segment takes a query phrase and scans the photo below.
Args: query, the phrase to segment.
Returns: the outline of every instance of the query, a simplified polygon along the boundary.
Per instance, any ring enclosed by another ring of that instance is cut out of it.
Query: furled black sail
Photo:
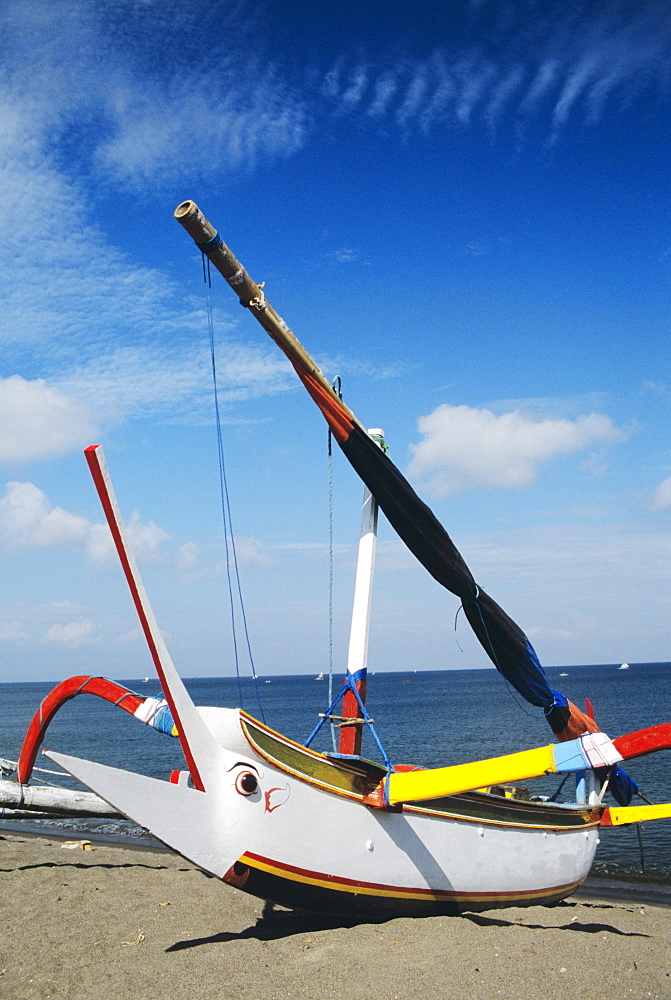
[[[587,731],[598,731],[597,723],[561,694],[551,688],[533,647],[525,633],[487,593],[478,586],[463,558],[447,532],[428,506],[421,500],[405,477],[384,452],[356,421],[352,420],[346,407],[334,396],[325,392],[313,375],[290,358],[301,380],[321,410],[347,459],[371,492],[397,534],[419,561],[437,581],[461,600],[464,613],[483,648],[497,669],[528,703],[542,708],[551,728],[559,740],[573,739]],[[611,777],[611,791],[619,804],[628,805],[638,787],[621,768],[614,768]]]
[[[407,547],[438,582],[461,600],[465,615],[489,658],[520,695],[532,704],[542,708],[554,733],[560,738],[572,738],[588,729],[597,730],[596,724],[559,693],[553,690],[530,642],[523,631],[484,590],[477,585],[466,563],[447,532],[430,509],[419,497],[397,467],[356,422],[352,421],[338,400],[326,394],[311,375],[294,364],[298,374],[324,414],[342,450],[357,473],[370,490],[390,523]]]

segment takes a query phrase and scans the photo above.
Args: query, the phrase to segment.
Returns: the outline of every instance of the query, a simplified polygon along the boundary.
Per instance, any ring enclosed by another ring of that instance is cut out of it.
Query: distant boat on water
[[[629,664],[625,662],[617,669],[622,670],[628,670],[629,668]]]

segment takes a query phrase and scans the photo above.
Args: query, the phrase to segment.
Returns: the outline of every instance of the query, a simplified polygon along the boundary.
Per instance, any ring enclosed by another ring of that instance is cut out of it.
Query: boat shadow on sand
[[[368,922],[355,919],[332,918],[300,912],[276,909],[272,904],[266,904],[262,916],[252,925],[239,932],[221,932],[208,936],[179,941],[167,948],[165,952],[175,952],[192,948],[247,939],[253,939],[261,941],[277,940],[295,935],[329,930],[339,928],[349,928]],[[575,918],[569,923],[558,925],[490,916],[479,913],[464,913],[451,919],[465,919],[482,927],[523,927],[535,930],[563,930],[590,934],[609,933],[619,936],[645,938],[651,936],[645,933],[624,931],[609,923],[591,922],[581,922]],[[609,904],[563,902],[556,905],[569,908],[578,906],[602,909],[618,909]]]
[[[0,868],[0,872],[5,874],[17,871],[21,872],[39,869],[45,869],[72,868],[80,870],[101,869],[115,870],[124,869],[135,869],[142,868],[155,871],[166,871],[172,868],[168,865],[145,864],[134,862],[119,863],[109,862],[94,862],[90,863],[68,860],[62,861],[44,861],[5,868]],[[185,867],[185,871],[192,870]]]
[[[575,916],[569,923],[557,925],[542,923],[537,923],[517,919],[512,920],[476,913],[464,913],[460,916],[480,926],[507,927],[520,926],[536,930],[566,930],[592,934],[601,933],[611,933],[618,936],[648,938],[649,934],[632,931],[624,931],[609,923],[593,922],[581,922]],[[562,901],[550,908],[555,909],[559,907],[573,908],[580,906],[584,908],[607,909],[618,909],[618,907],[605,903],[595,903]]]

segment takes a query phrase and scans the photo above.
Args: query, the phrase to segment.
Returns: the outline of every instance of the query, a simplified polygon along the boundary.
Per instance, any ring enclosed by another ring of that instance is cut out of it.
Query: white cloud
[[[0,32],[3,38],[3,72],[0,78],[0,185],[12,194],[13,211],[0,217],[0,272],[3,290],[0,330],[3,346],[3,373],[49,374],[47,381],[0,383],[0,457],[36,458],[88,444],[94,429],[136,415],[202,421],[213,417],[206,352],[197,353],[191,333],[207,329],[203,301],[185,302],[166,273],[139,264],[119,252],[97,225],[91,225],[84,189],[104,171],[127,184],[170,180],[169,172],[220,173],[233,165],[248,171],[257,159],[290,156],[302,143],[305,114],[297,95],[271,63],[257,64],[238,33],[226,60],[217,60],[217,75],[206,81],[202,72],[193,70],[182,44],[196,46],[202,27],[197,4],[185,8],[169,3],[171,27],[157,47],[157,31],[166,29],[162,4],[133,11],[133,45],[117,44],[128,28],[123,3],[114,8],[73,0],[65,4],[41,0],[27,5],[11,0],[0,8]],[[220,371],[230,399],[240,399],[288,386],[287,365],[263,345],[252,349],[228,339]],[[215,314],[216,334],[230,333],[237,321]],[[179,58],[167,59],[164,48],[181,35]],[[220,28],[235,14],[232,8],[216,15]]]
[[[595,413],[572,420],[562,419],[535,419],[517,410],[497,416],[489,410],[443,404],[417,422],[424,439],[413,447],[413,457],[409,467],[409,475],[426,480],[428,489],[436,496],[447,496],[472,488],[522,489],[533,482],[540,467],[559,455],[579,451],[597,444],[602,445],[624,440],[627,433],[615,427],[608,417]]]
[[[495,129],[502,114],[506,107],[509,106],[516,93],[521,90],[524,82],[525,73],[523,67],[515,64],[500,80],[493,85],[492,90],[485,113],[491,130]]]
[[[543,664],[614,662],[663,659],[671,638],[668,610],[667,586],[671,544],[668,532],[654,530],[630,520],[623,523],[596,521],[581,523],[548,524],[460,537],[459,546],[478,583],[499,602],[531,639]],[[476,642],[461,615],[458,624],[459,643],[467,648]]]
[[[474,65],[469,62],[465,62],[454,68],[461,84],[459,94],[455,106],[456,116],[459,122],[464,125],[469,124],[473,113],[478,104],[489,100],[490,89],[497,79],[498,73],[497,68],[492,64]],[[500,103],[499,96],[495,92],[495,99]]]
[[[93,634],[93,626],[90,621],[86,620],[60,624],[54,624],[49,628],[44,637],[44,642],[51,642],[72,647],[77,647],[91,641]]]
[[[179,570],[190,580],[209,578],[226,574],[226,561],[222,560],[217,563],[207,563],[202,560],[200,547],[191,541],[180,546],[177,566]],[[239,568],[250,566],[259,567],[267,567],[275,561],[264,543],[255,537],[248,537],[235,537],[235,559]],[[233,553],[231,552],[231,565],[233,560]]]
[[[272,563],[272,558],[265,548],[262,542],[252,536],[236,538],[235,544],[236,548],[236,553],[239,565],[243,566],[245,565],[266,566]]]
[[[197,544],[193,542],[187,542],[181,546],[179,550],[178,565],[179,570],[184,573],[190,573],[196,571],[199,565],[199,550]]]
[[[0,622],[0,641],[16,643],[23,643],[29,639],[28,633],[22,624],[14,622]]]
[[[210,34],[212,12],[201,4],[93,4],[83,0],[33,0],[30,5],[9,1],[0,14],[0,30],[3,34],[3,64],[9,81],[14,82],[12,108],[23,107],[24,114],[7,117],[4,133],[25,130],[25,123],[49,133],[52,140],[85,130],[91,163],[134,186],[151,181],[163,184],[190,169],[194,176],[253,166],[258,160],[284,158],[299,149],[305,139],[306,115],[302,101],[274,62],[256,56],[262,49],[250,30],[254,22],[254,12],[236,10],[235,4],[217,10],[216,24],[225,41]],[[204,68],[201,56],[207,45],[209,68]]]
[[[390,71],[383,71],[375,82],[373,99],[367,110],[367,114],[371,117],[376,118],[385,114],[398,88],[399,84],[395,74]]]
[[[413,75],[408,83],[402,103],[396,112],[396,120],[402,127],[406,127],[409,121],[415,118],[425,102],[425,99],[429,85],[427,68],[421,64],[416,67]]]
[[[201,338],[197,345],[168,342],[162,345],[120,346],[111,352],[105,352],[75,367],[55,381],[59,388],[86,404],[107,424],[128,418],[151,417],[171,422],[210,422],[214,416],[211,364],[210,355]],[[225,404],[293,390],[297,387],[288,362],[279,352],[266,349],[264,341],[252,346],[238,343],[228,336],[216,347],[216,364],[220,403]],[[200,317],[202,333],[207,322],[203,313]],[[227,324],[221,320],[217,325],[218,329]]]
[[[88,409],[74,401],[71,397],[50,386],[42,379],[29,381],[17,375],[0,380],[0,461],[23,461],[60,455],[88,443],[95,432]]]
[[[69,513],[59,506],[52,506],[44,492],[31,482],[9,482],[4,498],[0,498],[0,535],[6,548],[26,548],[71,547],[84,549],[91,560],[100,563],[111,561],[116,555],[109,529],[106,525],[93,523],[80,516]],[[137,560],[151,561],[159,558],[161,545],[169,536],[152,521],[143,525],[137,512],[133,512],[127,524],[129,543]]]
[[[366,89],[368,80],[367,75],[367,69],[363,66],[358,66],[352,72],[349,79],[347,88],[342,95],[342,100],[345,105],[351,107],[357,106],[360,102]]]
[[[136,558],[140,561],[156,560],[159,556],[159,552],[162,542],[168,539],[169,535],[152,521],[147,524],[141,523],[139,512],[133,511],[126,527],[129,544]]]
[[[643,392],[659,396],[665,396],[669,390],[667,385],[661,381],[649,380],[645,380],[642,386]]]
[[[343,248],[334,251],[333,256],[338,262],[345,263],[349,263],[358,260],[360,255],[359,250],[351,248]]]
[[[5,544],[9,547],[85,546],[91,530],[91,525],[86,519],[69,513],[59,507],[52,507],[46,496],[40,489],[30,482],[9,482],[6,494],[0,501],[0,528]]]
[[[657,487],[654,492],[652,500],[652,506],[654,510],[665,510],[671,507],[671,477],[668,477],[661,483]]]

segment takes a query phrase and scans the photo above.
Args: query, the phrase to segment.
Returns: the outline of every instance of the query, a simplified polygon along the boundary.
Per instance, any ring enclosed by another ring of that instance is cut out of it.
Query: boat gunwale
[[[430,800],[431,804],[404,803],[402,812],[420,816],[431,816],[448,820],[488,826],[572,833],[587,830],[600,824],[602,808],[590,805],[540,802],[521,799],[506,798],[480,790],[473,790],[456,795]],[[375,775],[376,785],[386,772],[382,765],[359,758],[349,761],[343,758],[334,759],[327,754],[313,750],[279,733],[241,709],[239,713],[242,732],[256,754],[273,767],[319,789],[364,804],[364,793],[346,789],[298,769],[259,744],[252,734],[253,730],[261,732],[274,743],[329,767],[335,773],[359,776],[365,781]],[[536,821],[531,820],[531,811],[542,811],[547,815],[564,819],[562,823],[543,821],[539,815]],[[493,818],[485,813],[491,810],[518,814],[514,819]],[[454,806],[463,803],[480,807],[476,815],[461,811]],[[522,821],[521,813],[529,814],[529,821]],[[437,807],[437,802],[444,802],[445,806]]]

